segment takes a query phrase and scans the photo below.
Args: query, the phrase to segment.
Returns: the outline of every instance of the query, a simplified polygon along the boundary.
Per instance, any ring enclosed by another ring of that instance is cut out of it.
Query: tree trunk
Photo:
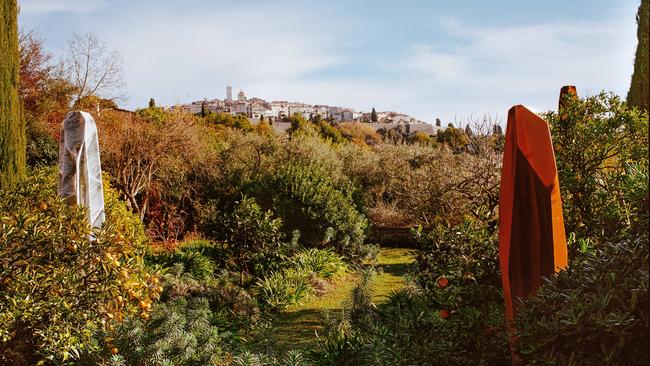
[[[26,154],[26,146],[25,127],[21,112],[21,106],[18,93],[19,83],[19,49],[17,23],[17,0],[4,0],[0,6],[0,133],[0,188],[7,188],[25,176]]]

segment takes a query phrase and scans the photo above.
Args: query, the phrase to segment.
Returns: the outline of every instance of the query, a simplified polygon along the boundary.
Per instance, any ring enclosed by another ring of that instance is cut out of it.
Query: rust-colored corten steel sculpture
[[[512,299],[519,297],[525,297],[537,291],[541,285],[543,276],[548,276],[567,265],[567,251],[558,178],[554,153],[548,123],[521,105],[516,105],[509,110],[500,190],[499,211],[499,251],[507,321],[511,327],[516,309]]]
[[[575,86],[563,86],[560,91],[560,93],[558,105],[558,111],[561,111],[565,106],[566,105],[568,96],[577,97],[577,91]]]

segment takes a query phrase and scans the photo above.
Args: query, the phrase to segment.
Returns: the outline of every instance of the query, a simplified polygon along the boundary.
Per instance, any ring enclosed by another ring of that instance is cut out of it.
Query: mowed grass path
[[[342,302],[348,300],[353,289],[357,283],[358,279],[356,274],[349,274],[334,281],[326,293],[320,297],[310,296],[302,304],[291,307],[286,311],[278,315],[274,324],[274,332],[279,342],[280,348],[285,349],[312,347],[317,343],[316,331],[320,336],[324,335],[325,325],[332,319],[340,318]],[[409,264],[413,262],[413,250],[398,248],[381,248],[377,260],[377,267],[378,273],[372,281],[373,303],[379,304],[387,299],[392,292],[400,289],[406,284],[403,277]]]

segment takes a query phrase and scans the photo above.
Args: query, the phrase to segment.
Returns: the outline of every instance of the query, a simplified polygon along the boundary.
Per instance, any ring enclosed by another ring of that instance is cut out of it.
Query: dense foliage
[[[557,160],[565,221],[567,232],[575,232],[579,237],[590,238],[597,241],[621,236],[634,218],[634,212],[630,206],[634,204],[626,195],[630,177],[635,171],[647,169],[648,145],[648,115],[637,110],[628,108],[620,98],[614,95],[603,93],[582,99],[570,97],[560,115],[550,111],[546,116],[551,128]]]
[[[647,292],[648,280],[648,114],[629,108],[614,95],[599,94],[585,99],[571,98],[559,115],[549,113],[547,117],[552,128],[563,197],[565,225],[570,233],[570,261],[567,269],[550,278],[537,294],[525,300],[520,307],[518,330],[522,357],[530,364],[574,364],[578,362],[589,365],[612,364],[647,364],[649,298]]]
[[[54,169],[35,170],[24,186],[0,192],[0,364],[71,363],[115,365],[432,365],[498,365],[511,363],[504,319],[496,235],[500,167],[504,138],[496,120],[470,121],[466,128],[447,127],[433,136],[421,132],[407,133],[404,126],[376,131],[368,126],[296,114],[284,119],[292,126],[284,133],[276,133],[268,120],[253,126],[246,116],[207,112],[205,103],[199,116],[150,105],[134,112],[120,110],[114,101],[87,94],[73,105],[92,112],[99,126],[102,166],[106,173],[107,219],[102,230],[90,231],[81,209],[64,205],[56,196]],[[647,231],[648,219],[648,115],[608,93],[584,98],[570,98],[559,113],[545,113],[553,134],[571,253],[570,267],[549,279],[537,295],[523,300],[517,326],[521,359],[532,364],[635,364],[647,360],[648,298]],[[55,73],[39,40],[29,33],[20,38],[20,96],[27,126],[29,166],[52,165],[56,159],[56,129],[78,90]],[[274,342],[275,322],[306,299],[326,293],[345,274],[359,278],[340,314],[331,315],[328,331],[319,333],[316,349],[286,350]],[[373,266],[373,232],[400,229],[418,249],[406,286],[381,303],[373,304],[373,282],[380,270]]]
[[[258,276],[269,271],[281,260],[283,239],[281,231],[282,221],[277,218],[273,218],[273,214],[269,211],[264,212],[253,198],[242,197],[242,199],[236,202],[232,213],[220,213],[214,203],[201,214],[205,216],[204,222],[205,232],[215,239],[222,241],[224,244],[222,248],[223,253],[234,262],[236,269],[240,274],[240,285],[244,285],[244,276],[254,274]]]
[[[648,352],[650,317],[650,298],[648,294],[648,246],[647,237],[637,239],[603,243],[591,254],[577,265],[572,265],[549,280],[537,295],[519,304],[518,323],[520,342],[520,352],[527,365],[569,365],[578,363],[582,365],[641,365],[649,363]]]
[[[149,304],[157,297],[160,289],[156,284],[156,279],[143,266],[142,256],[145,237],[141,222],[129,212],[113,190],[106,185],[106,221],[101,231],[91,231],[82,209],[65,205],[56,193],[57,173],[50,168],[33,172],[27,182],[11,190],[0,190],[0,293],[0,359],[4,364],[25,365],[49,360],[60,362],[77,357],[81,352],[95,350],[98,346],[91,341],[92,332],[120,322],[128,314],[147,314]]]
[[[20,64],[18,28],[17,24],[18,14],[18,4],[16,0],[4,1],[0,9],[0,54],[3,55],[0,64],[0,113],[0,188],[9,188],[25,175],[26,159],[25,125],[21,110],[21,106],[19,98],[19,76]]]
[[[468,221],[458,226],[450,227],[442,224],[430,232],[421,236],[421,249],[416,260],[415,282],[405,289],[396,293],[384,305],[376,306],[370,301],[371,293],[369,289],[372,273],[364,275],[357,288],[353,290],[344,321],[328,338],[320,343],[320,348],[313,355],[318,364],[337,365],[341,364],[358,365],[468,365],[489,365],[510,364],[504,320],[503,303],[501,291],[496,237],[479,222]]]
[[[332,181],[322,167],[314,164],[304,165],[290,164],[285,167],[280,168],[276,173],[263,178],[259,183],[251,187],[252,192],[257,196],[264,206],[274,209],[283,220],[285,232],[289,233],[299,229],[301,241],[307,246],[318,247],[331,246],[351,260],[365,256],[366,252],[364,245],[365,231],[367,227],[367,220],[359,211],[356,206],[350,188],[338,186]]]

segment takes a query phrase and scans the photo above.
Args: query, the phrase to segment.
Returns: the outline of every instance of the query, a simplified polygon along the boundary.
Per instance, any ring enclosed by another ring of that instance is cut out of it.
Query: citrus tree
[[[117,199],[117,193],[105,183],[106,221],[101,230],[92,231],[82,208],[66,205],[56,194],[57,173],[52,169],[44,169],[33,173],[26,183],[9,190],[0,190],[0,288],[0,364],[27,365],[55,362],[62,363],[76,358],[81,354],[103,346],[92,340],[93,331],[112,328],[128,314],[135,314],[147,319],[149,309],[161,290],[156,277],[145,270],[142,258],[142,252],[145,239],[143,228],[139,220],[127,210],[125,204]],[[107,339],[105,345],[111,347],[111,340]]]

